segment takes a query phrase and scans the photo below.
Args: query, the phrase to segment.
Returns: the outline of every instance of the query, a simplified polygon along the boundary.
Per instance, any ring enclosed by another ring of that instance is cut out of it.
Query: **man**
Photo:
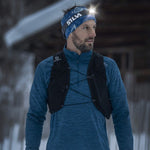
[[[47,111],[47,103],[51,114],[50,135],[47,144],[47,150],[109,150],[109,145],[107,135],[105,118],[109,118],[111,112],[113,120],[115,131],[119,147],[119,150],[133,150],[133,140],[128,107],[126,93],[118,68],[114,60],[107,57],[102,57],[92,51],[94,42],[96,35],[95,31],[96,27],[96,17],[92,14],[88,14],[89,10],[84,7],[77,7],[77,6],[68,10],[61,21],[62,29],[64,36],[66,39],[66,44],[62,53],[52,57],[50,57],[40,63],[37,68],[30,95],[30,106],[26,123],[26,150],[38,150],[39,148],[42,132],[43,123],[45,119],[45,115]],[[103,60],[101,64],[99,59]],[[89,73],[93,70],[93,74]],[[95,65],[92,65],[94,61]],[[97,65],[97,70],[95,69]],[[109,98],[108,100],[107,94]]]

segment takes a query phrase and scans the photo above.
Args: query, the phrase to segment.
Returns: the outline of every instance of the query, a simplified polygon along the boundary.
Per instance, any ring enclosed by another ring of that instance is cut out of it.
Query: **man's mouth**
[[[90,42],[91,43],[92,42],[93,44],[94,40],[95,39],[89,39],[87,40],[86,41],[86,42]]]

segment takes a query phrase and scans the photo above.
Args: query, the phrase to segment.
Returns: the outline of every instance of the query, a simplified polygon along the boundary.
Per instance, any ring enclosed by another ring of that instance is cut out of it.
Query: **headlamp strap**
[[[65,37],[65,31],[68,26],[69,26],[76,20],[83,16],[88,15],[89,15],[89,11],[88,10],[84,10],[82,11],[77,13],[70,17],[63,26],[62,28],[62,32]]]

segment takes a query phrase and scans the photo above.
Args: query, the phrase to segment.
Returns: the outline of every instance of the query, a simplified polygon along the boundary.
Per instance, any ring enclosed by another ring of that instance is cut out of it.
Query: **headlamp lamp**
[[[88,9],[90,15],[95,15],[96,13],[96,8],[92,6]]]

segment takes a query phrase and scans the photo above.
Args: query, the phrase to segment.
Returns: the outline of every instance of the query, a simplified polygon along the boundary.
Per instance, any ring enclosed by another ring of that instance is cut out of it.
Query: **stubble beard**
[[[86,43],[85,42],[89,40],[89,38],[84,40],[84,42],[82,42],[80,38],[74,33],[73,32],[72,40],[75,47],[82,52],[87,52],[93,49],[93,43],[90,43],[86,45]],[[92,39],[93,39],[93,38],[92,37]]]

